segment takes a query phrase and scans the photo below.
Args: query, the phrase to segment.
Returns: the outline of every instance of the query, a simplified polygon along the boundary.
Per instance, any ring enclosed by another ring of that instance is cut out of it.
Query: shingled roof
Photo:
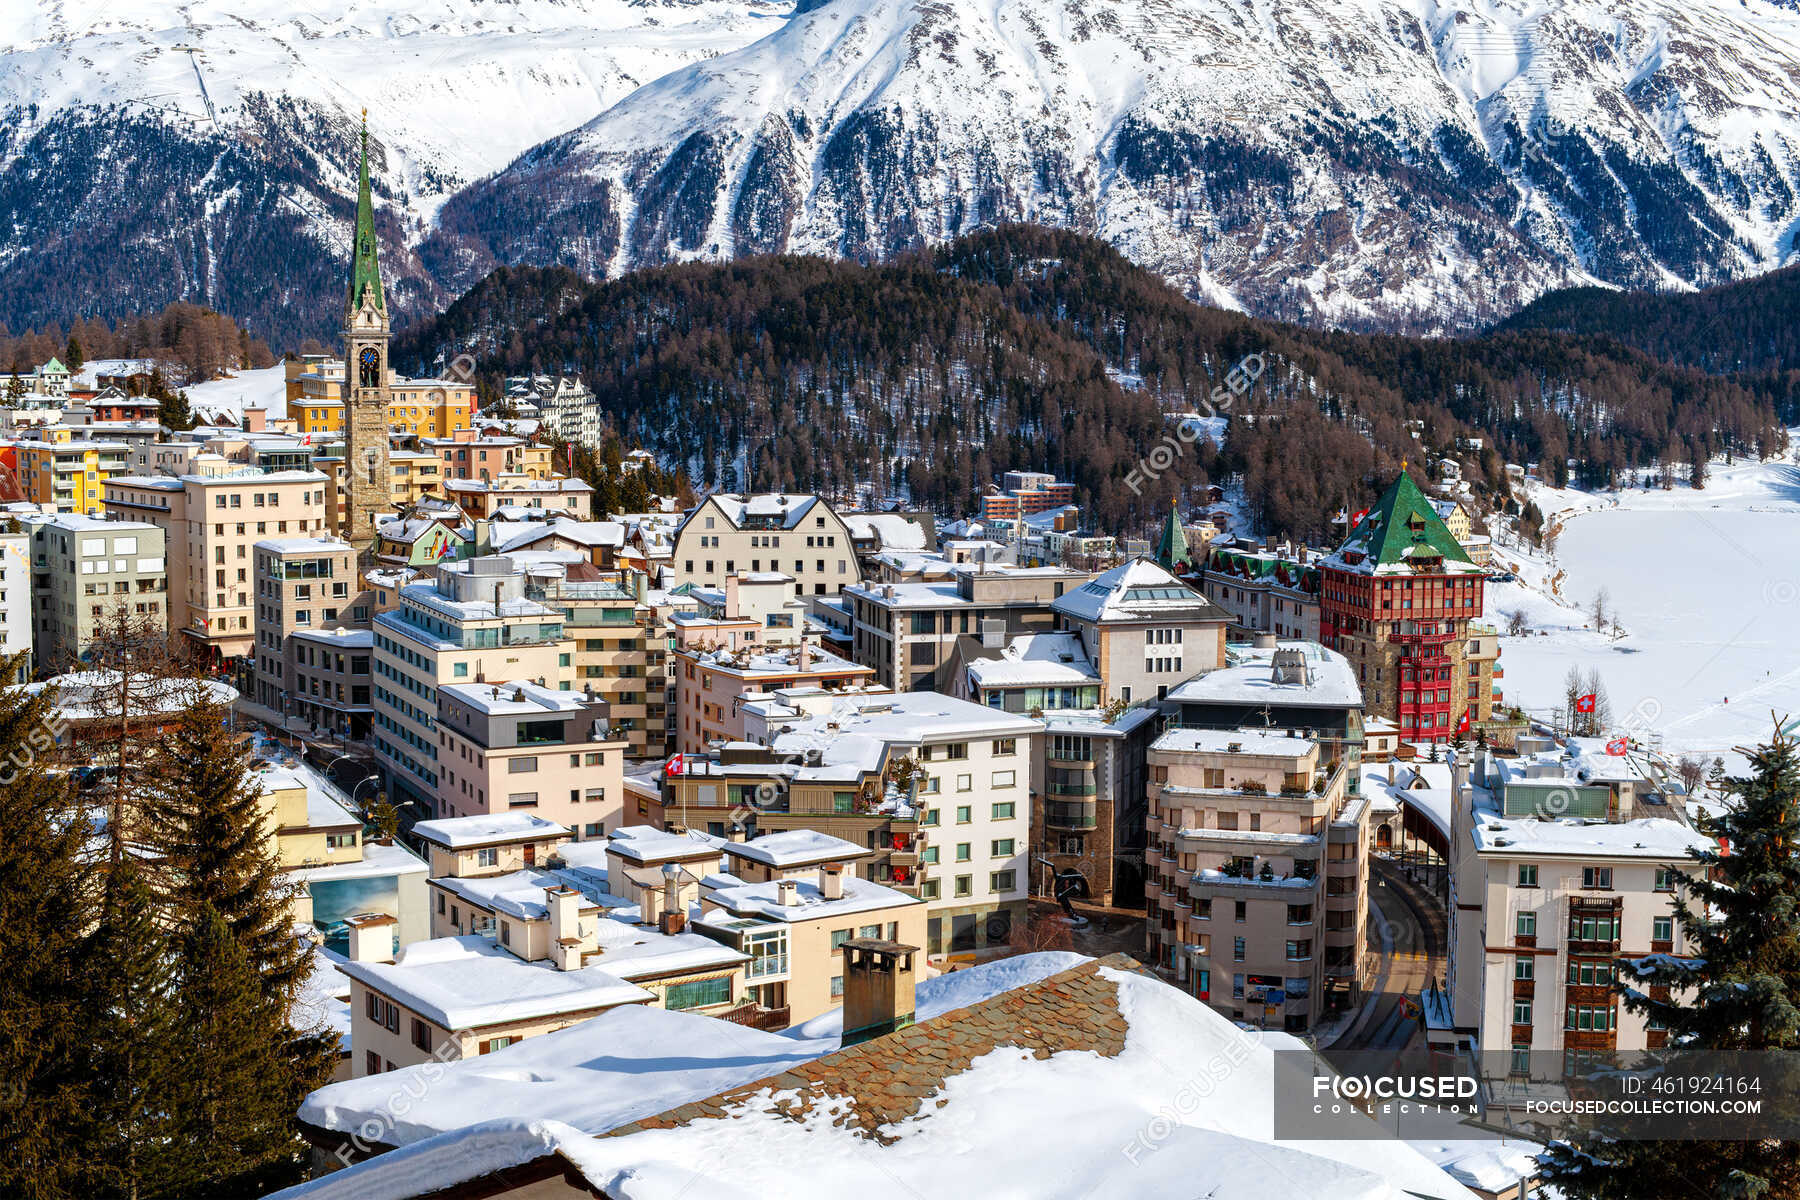
[[[857,1044],[783,1072],[615,1129],[608,1136],[682,1127],[696,1120],[726,1117],[772,1092],[778,1095],[765,1109],[794,1119],[804,1116],[819,1102],[837,1098],[850,1102],[833,1124],[855,1124],[869,1137],[884,1144],[891,1140],[879,1131],[915,1114],[931,1099],[940,1108],[946,1101],[936,1095],[947,1078],[965,1072],[976,1058],[1004,1045],[1025,1049],[1041,1060],[1061,1051],[1079,1050],[1114,1058],[1123,1050],[1128,1026],[1118,1007],[1118,984],[1102,975],[1101,967],[1144,973],[1142,966],[1128,956],[1116,953],[874,1040]]]

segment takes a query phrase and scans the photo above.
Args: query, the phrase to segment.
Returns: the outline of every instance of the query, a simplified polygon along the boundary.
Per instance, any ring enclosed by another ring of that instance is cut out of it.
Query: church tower
[[[375,538],[373,515],[392,507],[389,481],[388,362],[390,327],[379,271],[369,172],[366,109],[361,137],[358,195],[345,323],[344,427],[346,436],[343,492],[347,511],[342,534],[354,545],[366,548]]]

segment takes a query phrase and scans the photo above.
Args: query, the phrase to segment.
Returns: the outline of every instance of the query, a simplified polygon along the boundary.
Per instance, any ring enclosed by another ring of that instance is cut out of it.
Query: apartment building
[[[701,832],[715,838],[764,840],[779,834],[820,835],[858,848],[855,854],[863,877],[914,896],[921,896],[923,848],[919,809],[896,783],[895,768],[907,749],[872,743],[863,754],[852,756],[778,752],[766,744],[730,744],[704,753],[682,755],[661,774],[661,798],[664,824],[671,830]],[[824,693],[795,688],[752,703],[752,719],[763,722],[751,737],[761,737],[797,718],[831,710]]]
[[[592,520],[596,515],[593,508],[594,488],[584,481],[560,476],[537,478],[520,473],[495,476],[492,480],[449,478],[442,481],[441,489],[445,497],[472,518],[492,518],[500,508],[513,508],[539,510],[550,516],[569,516],[582,521]]]
[[[775,755],[804,765],[803,778],[816,768],[860,767],[864,780],[891,776],[918,822],[912,848],[918,859],[906,862],[929,909],[924,945],[931,956],[968,961],[1007,944],[1014,922],[1024,921],[1029,890],[1033,764],[1039,721],[928,692],[852,697],[797,696],[787,702],[792,712],[771,710],[752,716]],[[894,830],[904,846],[906,829]]]
[[[566,690],[573,684],[573,643],[565,634],[562,613],[527,597],[525,569],[503,555],[441,564],[434,579],[400,585],[395,609],[377,612],[373,622],[374,721],[373,744],[392,793],[434,812],[440,789],[439,737],[436,726],[439,688],[449,684],[528,680],[551,689]]]
[[[1669,803],[1636,755],[1608,755],[1601,741],[1577,740],[1560,746],[1522,738],[1519,758],[1501,758],[1485,748],[1460,756],[1452,752],[1448,994],[1449,1021],[1428,1025],[1428,1039],[1449,1049],[1473,1037],[1484,1053],[1484,1072],[1536,1078],[1566,1069],[1577,1052],[1661,1048],[1668,1035],[1622,1006],[1613,988],[1619,961],[1653,953],[1681,954],[1688,950],[1674,919],[1675,872],[1692,867],[1689,850],[1709,847],[1708,839],[1687,825],[1680,803]]]
[[[862,580],[853,534],[829,503],[811,494],[713,494],[693,509],[674,534],[673,564],[676,583],[722,590],[728,577],[739,573],[786,572],[792,576],[795,596],[833,596]]]
[[[1284,639],[1318,641],[1320,634],[1320,571],[1303,548],[1293,555],[1229,546],[1214,546],[1205,554],[1198,582],[1208,599],[1230,614],[1235,633],[1250,636],[1266,632]]]
[[[850,607],[852,658],[874,668],[876,681],[897,691],[924,690],[954,693],[962,659],[996,653],[1019,635],[1055,632],[1058,620],[1053,602],[1092,579],[1089,573],[1061,568],[1019,568],[983,563],[956,564],[948,581],[854,586],[843,590]]]
[[[114,518],[149,521],[164,529],[169,567],[169,618],[171,628],[187,634],[216,662],[252,654],[255,644],[255,586],[252,547],[270,537],[317,535],[325,531],[327,480],[319,471],[265,471],[237,468],[211,453],[195,458],[193,473],[180,476],[123,476],[106,482],[106,509]]]
[[[1059,876],[1079,872],[1085,888],[1074,896],[1106,907],[1138,908],[1143,904],[1146,867],[1148,804],[1145,786],[1147,755],[1161,725],[1153,708],[1137,705],[1109,718],[1097,707],[1042,710],[1043,734],[1033,741],[1030,879],[1033,895],[1056,896]]]
[[[58,512],[85,515],[101,513],[107,481],[126,472],[131,446],[125,441],[74,436],[76,431],[67,427],[44,428],[37,437],[16,441],[16,471],[25,499]]]
[[[846,997],[846,942],[863,937],[920,946],[926,923],[926,906],[917,898],[856,876],[850,863],[826,863],[813,868],[782,873],[750,883],[717,877],[704,888],[694,929],[750,956],[745,979],[758,1006],[797,1024],[844,1005]]]
[[[1026,516],[1074,504],[1075,488],[1073,483],[1056,480],[1052,473],[1028,471],[1009,471],[1004,474],[999,488],[989,488],[981,497],[981,519],[985,521],[1014,521]]]
[[[11,676],[0,670],[0,684],[23,683],[30,678],[33,667],[34,630],[33,539],[28,529],[15,532],[0,532],[0,661],[7,661],[23,653],[25,657]]]
[[[1351,773],[1343,760],[1330,767],[1320,745],[1310,738],[1277,732],[1168,729],[1148,751],[1150,857],[1155,876],[1148,880],[1148,957],[1191,993],[1231,1019],[1301,1033],[1317,1021],[1359,1000],[1366,977],[1368,806],[1346,786]]]
[[[474,384],[440,379],[406,379],[389,372],[387,383],[387,421],[391,431],[420,437],[443,438],[469,428],[476,401]],[[287,361],[285,372],[287,410],[302,435],[342,435],[344,431],[344,391],[346,383],[344,360],[335,356],[314,355]]]
[[[4,602],[19,618],[34,621],[36,631],[27,633],[26,647],[35,644],[39,668],[52,671],[70,669],[85,659],[104,624],[121,616],[161,632],[168,627],[168,579],[164,532],[159,526],[139,521],[108,521],[79,514],[63,514],[29,521],[29,576],[12,560],[19,547],[13,542],[7,558],[7,578],[0,586],[12,600]]]
[[[676,649],[737,651],[746,649],[797,645],[808,630],[808,605],[796,596],[793,576],[780,572],[756,572],[729,576],[722,589],[694,588],[690,592],[697,611],[672,616],[669,622]]]
[[[635,758],[665,756],[671,711],[668,654],[669,639],[655,606],[641,599],[643,576],[634,572],[615,572],[610,578],[577,566],[558,573],[546,569],[533,597],[563,613],[567,635],[574,641],[574,682],[607,702],[612,735],[626,744],[626,755]]]
[[[1450,534],[1443,521],[1409,475],[1402,473],[1369,511],[1356,522],[1342,547],[1321,562],[1321,641],[1346,656],[1355,667],[1368,712],[1396,722],[1403,741],[1442,742],[1452,739],[1466,715],[1471,724],[1492,714],[1492,669],[1472,671],[1468,648],[1471,623],[1483,614],[1485,573]]]
[[[319,727],[346,734],[351,726],[347,711],[333,708],[336,688],[322,697],[316,689],[303,714],[301,702],[307,687],[319,688],[317,677],[310,674],[307,686],[297,683],[298,656],[290,652],[290,640],[295,634],[366,628],[372,616],[372,599],[359,580],[356,551],[348,543],[332,537],[310,536],[262,539],[252,545],[255,589],[255,678],[252,695],[258,704],[280,713],[301,715]],[[362,690],[360,737],[368,734],[369,642],[363,638],[359,648],[363,664],[359,686]]]
[[[1093,708],[1101,703],[1104,682],[1077,635],[1069,632],[1019,635],[997,650],[985,646],[964,650],[963,672],[955,682],[953,694],[976,703],[1014,713],[1030,713],[1054,708],[1077,709]]]
[[[504,476],[522,475],[531,479],[547,479],[553,475],[552,447],[515,436],[484,434],[472,429],[464,429],[444,438],[420,438],[420,449],[439,458],[441,465],[440,478],[488,481]]]
[[[623,762],[629,744],[610,730],[607,702],[591,691],[554,690],[523,679],[515,682],[444,684],[437,689],[438,783],[435,811],[448,818],[526,811],[572,829],[580,840],[599,838],[624,824]]]
[[[421,451],[389,447],[385,475],[387,504],[392,512],[405,511],[439,494],[443,484],[442,468],[437,456]],[[350,490],[345,484],[345,447],[339,442],[309,456],[309,465],[325,474],[330,483],[327,507],[328,528],[341,535],[345,533],[350,516]]]
[[[1186,680],[1225,665],[1228,614],[1164,568],[1141,557],[1107,571],[1056,598],[1051,605],[1061,627],[1076,634],[1102,678],[1105,698],[1133,703],[1162,698]]]
[[[600,448],[604,428],[599,407],[591,391],[578,379],[572,377],[538,375],[510,377],[506,380],[505,406],[534,410],[544,432],[554,438],[595,448]]]
[[[342,741],[366,744],[373,730],[373,632],[369,628],[296,629],[283,640],[284,708],[276,710],[300,722],[316,734],[333,736]]]
[[[745,740],[745,703],[771,691],[808,686],[826,692],[863,691],[875,673],[869,668],[812,647],[804,640],[790,648],[728,650],[674,649],[668,659],[676,683],[676,748],[683,753],[702,751],[715,742],[729,742]]]

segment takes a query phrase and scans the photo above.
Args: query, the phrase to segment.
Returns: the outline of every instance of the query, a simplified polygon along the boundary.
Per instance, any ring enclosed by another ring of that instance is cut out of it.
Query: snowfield
[[[1507,612],[1523,609],[1538,633],[1502,639],[1505,701],[1546,719],[1560,708],[1567,669],[1598,670],[1610,701],[1614,729],[1651,741],[1658,735],[1667,754],[1723,755],[1734,770],[1742,765],[1731,750],[1767,740],[1775,720],[1800,716],[1800,641],[1793,633],[1800,616],[1800,465],[1781,459],[1714,466],[1705,489],[1629,490],[1601,495],[1538,487],[1531,493],[1549,520],[1564,523],[1554,562],[1497,545],[1496,560],[1520,569],[1516,584],[1490,584],[1486,613],[1504,631]],[[1594,631],[1591,600],[1604,587],[1626,635],[1619,637]]]

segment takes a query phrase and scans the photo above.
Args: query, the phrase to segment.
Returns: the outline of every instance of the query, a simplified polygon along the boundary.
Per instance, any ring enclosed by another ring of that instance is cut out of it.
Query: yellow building
[[[419,451],[389,450],[389,493],[393,511],[397,512],[439,493],[442,478],[440,461],[433,455]],[[344,465],[341,445],[313,459],[315,468],[325,473],[330,480],[327,514],[331,529],[341,532],[346,526],[348,497],[343,484]]]
[[[69,428],[46,429],[40,439],[17,442],[18,475],[27,500],[53,506],[58,513],[95,514],[103,510],[105,480],[128,470],[129,446],[123,442],[76,439]]]
[[[388,419],[391,432],[425,438],[449,437],[460,430],[469,429],[476,402],[475,389],[469,384],[437,379],[417,380],[402,379],[390,373],[388,381]],[[288,362],[285,381],[289,416],[295,420],[300,434],[326,435],[341,434],[344,427],[344,368],[342,360],[318,355]]]

